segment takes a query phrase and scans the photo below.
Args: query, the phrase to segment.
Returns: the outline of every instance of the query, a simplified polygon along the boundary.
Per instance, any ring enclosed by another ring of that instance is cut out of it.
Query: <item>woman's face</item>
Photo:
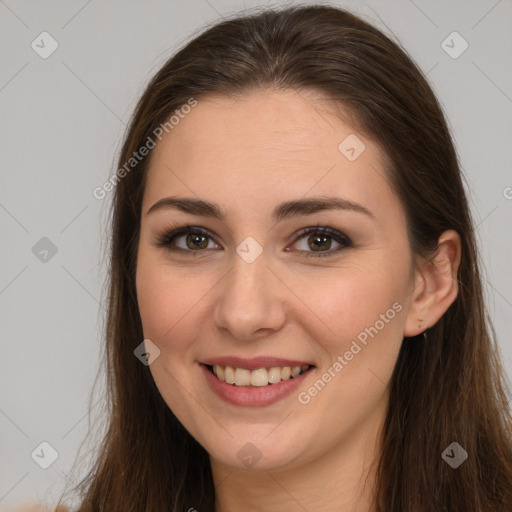
[[[401,346],[415,282],[403,208],[384,177],[382,154],[371,141],[321,107],[317,97],[304,93],[257,91],[237,100],[215,97],[200,101],[162,140],[154,150],[143,201],[136,284],[144,335],[161,351],[149,367],[161,395],[185,428],[203,445],[217,463],[243,469],[269,469],[292,468],[327,455],[357,451],[365,440],[374,439],[383,421],[388,398],[388,384]],[[192,226],[193,232],[167,236],[172,230]],[[215,376],[207,365],[217,364]]]

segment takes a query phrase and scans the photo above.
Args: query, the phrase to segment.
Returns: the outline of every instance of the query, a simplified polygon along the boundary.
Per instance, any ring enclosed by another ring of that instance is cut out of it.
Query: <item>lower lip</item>
[[[305,378],[313,369],[312,367],[296,377],[288,380],[283,380],[278,383],[260,387],[246,386],[238,386],[221,381],[210,371],[206,365],[200,363],[199,365],[205,376],[206,380],[214,392],[220,397],[231,404],[241,406],[263,406],[272,404],[289,395],[303,382]]]

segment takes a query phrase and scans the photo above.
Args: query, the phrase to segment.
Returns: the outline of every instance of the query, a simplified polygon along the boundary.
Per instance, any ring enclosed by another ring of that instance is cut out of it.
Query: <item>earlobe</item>
[[[432,262],[424,261],[421,267],[416,274],[416,283],[404,330],[404,337],[410,337],[417,336],[435,324],[440,319],[457,297],[458,291],[458,283],[457,276],[461,258],[461,242],[459,234],[454,230],[446,230],[439,238],[437,252]]]

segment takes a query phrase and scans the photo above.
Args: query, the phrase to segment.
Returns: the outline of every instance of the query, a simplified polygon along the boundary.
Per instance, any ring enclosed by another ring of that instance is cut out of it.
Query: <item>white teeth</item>
[[[279,367],[271,367],[268,373],[268,383],[276,383],[280,382],[281,378],[281,368]]]
[[[213,370],[215,374],[220,380],[224,380],[224,372],[223,368],[219,365],[214,365],[213,368]]]
[[[301,368],[300,366],[296,366],[291,368],[291,376],[293,377],[295,377],[300,374]]]
[[[230,384],[234,384],[235,382],[235,372],[233,368],[227,366],[224,371],[224,379],[226,383]]]
[[[251,384],[251,371],[247,369],[237,368],[235,370],[235,384],[238,386],[246,386]]]
[[[260,368],[252,371],[244,368],[234,368],[229,366],[223,367],[219,365],[213,365],[213,372],[217,377],[221,381],[238,386],[249,386],[262,387],[271,384],[275,384],[281,381],[296,377],[309,368],[309,365],[296,366],[292,367],[289,366],[283,367]]]
[[[262,369],[258,369],[251,372],[250,380],[250,384],[253,386],[264,386],[268,384],[268,373],[266,369],[264,368],[260,368]]]

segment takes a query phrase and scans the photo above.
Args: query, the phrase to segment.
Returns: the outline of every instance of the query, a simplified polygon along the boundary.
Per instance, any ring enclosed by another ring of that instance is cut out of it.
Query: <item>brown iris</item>
[[[195,233],[190,233],[192,234],[187,235],[186,240],[187,247],[193,249],[203,249],[207,247],[208,243],[208,238],[207,236]],[[202,239],[202,243],[199,245],[196,243],[201,239]],[[194,246],[189,246],[189,241],[192,241],[193,245]]]
[[[330,237],[326,236],[318,235],[312,235],[308,237],[308,243],[312,243],[313,244],[312,248],[314,251],[326,249],[330,249],[331,243]],[[323,241],[323,245],[322,242],[318,243],[318,242],[322,240]]]

